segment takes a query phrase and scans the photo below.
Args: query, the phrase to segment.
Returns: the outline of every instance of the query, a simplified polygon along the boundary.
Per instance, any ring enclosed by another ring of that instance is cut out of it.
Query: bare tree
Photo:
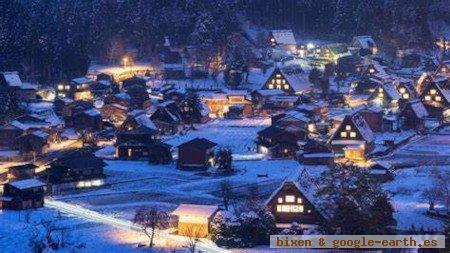
[[[199,239],[201,236],[201,227],[193,225],[189,225],[191,226],[188,226],[185,232],[185,235],[188,237],[187,242],[185,247],[190,251],[188,252],[194,253],[196,252],[196,248],[199,241]]]
[[[428,201],[429,205],[429,211],[434,210],[434,206],[435,204],[439,199],[439,192],[435,187],[431,187],[426,189],[422,192],[422,198]]]
[[[221,181],[220,186],[220,197],[222,197],[225,210],[228,210],[230,203],[230,201],[233,197],[232,187],[230,182],[228,179],[224,179],[226,180]]]
[[[168,227],[169,221],[169,216],[166,212],[162,211],[158,211],[157,209],[153,208],[148,208],[142,207],[136,211],[134,219],[134,223],[139,224],[142,228],[143,233],[149,238],[150,243],[149,248],[154,246],[153,240],[154,242],[155,233],[156,229],[163,229]]]

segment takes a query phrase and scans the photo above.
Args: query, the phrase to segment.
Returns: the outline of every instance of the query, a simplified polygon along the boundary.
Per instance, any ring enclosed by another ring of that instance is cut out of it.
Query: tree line
[[[70,1],[56,0],[12,0],[0,2],[0,70],[19,70],[26,79],[43,83],[50,83],[84,74],[91,60],[115,62],[127,48],[135,48],[139,56],[148,56],[155,52],[157,46],[163,42],[165,36],[170,36],[171,42],[181,45],[189,44],[207,48],[207,52],[223,51],[230,34],[240,31],[240,20],[247,20],[267,28],[291,28],[347,41],[354,35],[369,34],[394,47],[428,46],[431,38],[429,23],[430,18],[441,19],[447,22],[450,11],[443,0],[250,0],[75,0]]]

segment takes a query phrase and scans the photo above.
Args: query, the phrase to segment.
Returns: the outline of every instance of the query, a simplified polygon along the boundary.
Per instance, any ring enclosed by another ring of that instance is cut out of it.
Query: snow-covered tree
[[[336,164],[322,174],[320,185],[322,186],[317,193],[318,197],[323,209],[331,213],[331,219],[324,229],[330,232],[345,234],[380,234],[388,233],[395,222],[392,215],[393,210],[389,202],[388,196],[382,191],[381,187],[370,175],[367,171],[356,166],[350,165]]]

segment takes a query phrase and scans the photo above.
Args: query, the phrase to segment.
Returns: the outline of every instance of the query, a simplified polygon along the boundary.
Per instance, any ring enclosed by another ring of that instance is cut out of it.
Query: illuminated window
[[[297,198],[297,203],[302,203],[302,199],[301,198]]]
[[[306,211],[309,213],[311,213],[311,210]]]
[[[57,89],[61,91],[62,90],[64,89],[64,85],[61,85],[61,84],[57,86]]]
[[[66,85],[65,88],[65,90],[70,90],[70,85]]]
[[[286,80],[283,79],[282,82],[284,84],[286,84]]]
[[[341,132],[340,136],[341,134],[341,137],[346,138],[347,137],[347,133],[345,132]]]
[[[281,75],[280,74],[276,74],[276,75],[277,78],[281,78]]]
[[[399,89],[400,94],[401,93],[405,93],[406,91],[406,89],[402,87],[402,88]]]
[[[277,86],[279,84],[281,84],[281,80],[279,79],[277,79],[276,82]]]
[[[127,153],[128,157],[132,157],[132,149],[127,149]]]
[[[287,195],[286,197],[285,195],[285,199],[287,203],[294,203],[295,201],[295,196],[291,195]]]
[[[442,101],[442,100],[441,96],[436,96],[435,99],[435,101],[439,101],[438,102]]]
[[[273,84],[269,84],[268,87],[269,89],[273,89],[274,87],[274,85]]]
[[[434,89],[431,89],[430,92],[430,94],[434,95],[435,94],[438,92]]]
[[[356,132],[350,132],[350,136],[351,138],[355,138],[356,136]]]
[[[281,197],[278,198],[278,203],[283,203],[283,198]]]
[[[284,89],[287,90],[289,89],[289,85],[284,85]]]
[[[370,71],[369,72],[372,74],[376,71],[372,68],[368,70]]]
[[[427,95],[426,97],[425,95],[425,100],[428,101],[432,100],[431,99],[431,97]]]
[[[347,130],[351,130],[351,126],[350,125],[346,125],[345,129]]]
[[[406,99],[410,98],[409,97],[409,94],[405,93],[404,95],[403,93],[403,98]]]
[[[276,85],[277,89],[281,89],[281,85],[277,85],[277,87]]]
[[[378,90],[379,92],[383,92],[383,88],[378,88]]]
[[[277,212],[288,213],[299,213],[304,212],[304,206],[302,205],[277,205]]]

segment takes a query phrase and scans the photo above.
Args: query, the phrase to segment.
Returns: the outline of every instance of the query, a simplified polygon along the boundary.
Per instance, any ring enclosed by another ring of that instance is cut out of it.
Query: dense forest
[[[115,62],[126,48],[137,48],[139,56],[149,56],[163,40],[164,36],[169,36],[172,42],[179,45],[195,45],[208,48],[213,51],[221,50],[226,46],[229,35],[240,31],[242,22],[247,21],[265,28],[288,28],[339,41],[349,41],[354,34],[369,34],[393,48],[406,47],[418,47],[425,48],[433,38],[430,26],[430,20],[450,23],[450,13],[447,1],[442,0],[200,0],[10,0],[0,2],[0,70],[18,70],[28,79],[43,82],[62,80],[84,74],[91,60]]]

